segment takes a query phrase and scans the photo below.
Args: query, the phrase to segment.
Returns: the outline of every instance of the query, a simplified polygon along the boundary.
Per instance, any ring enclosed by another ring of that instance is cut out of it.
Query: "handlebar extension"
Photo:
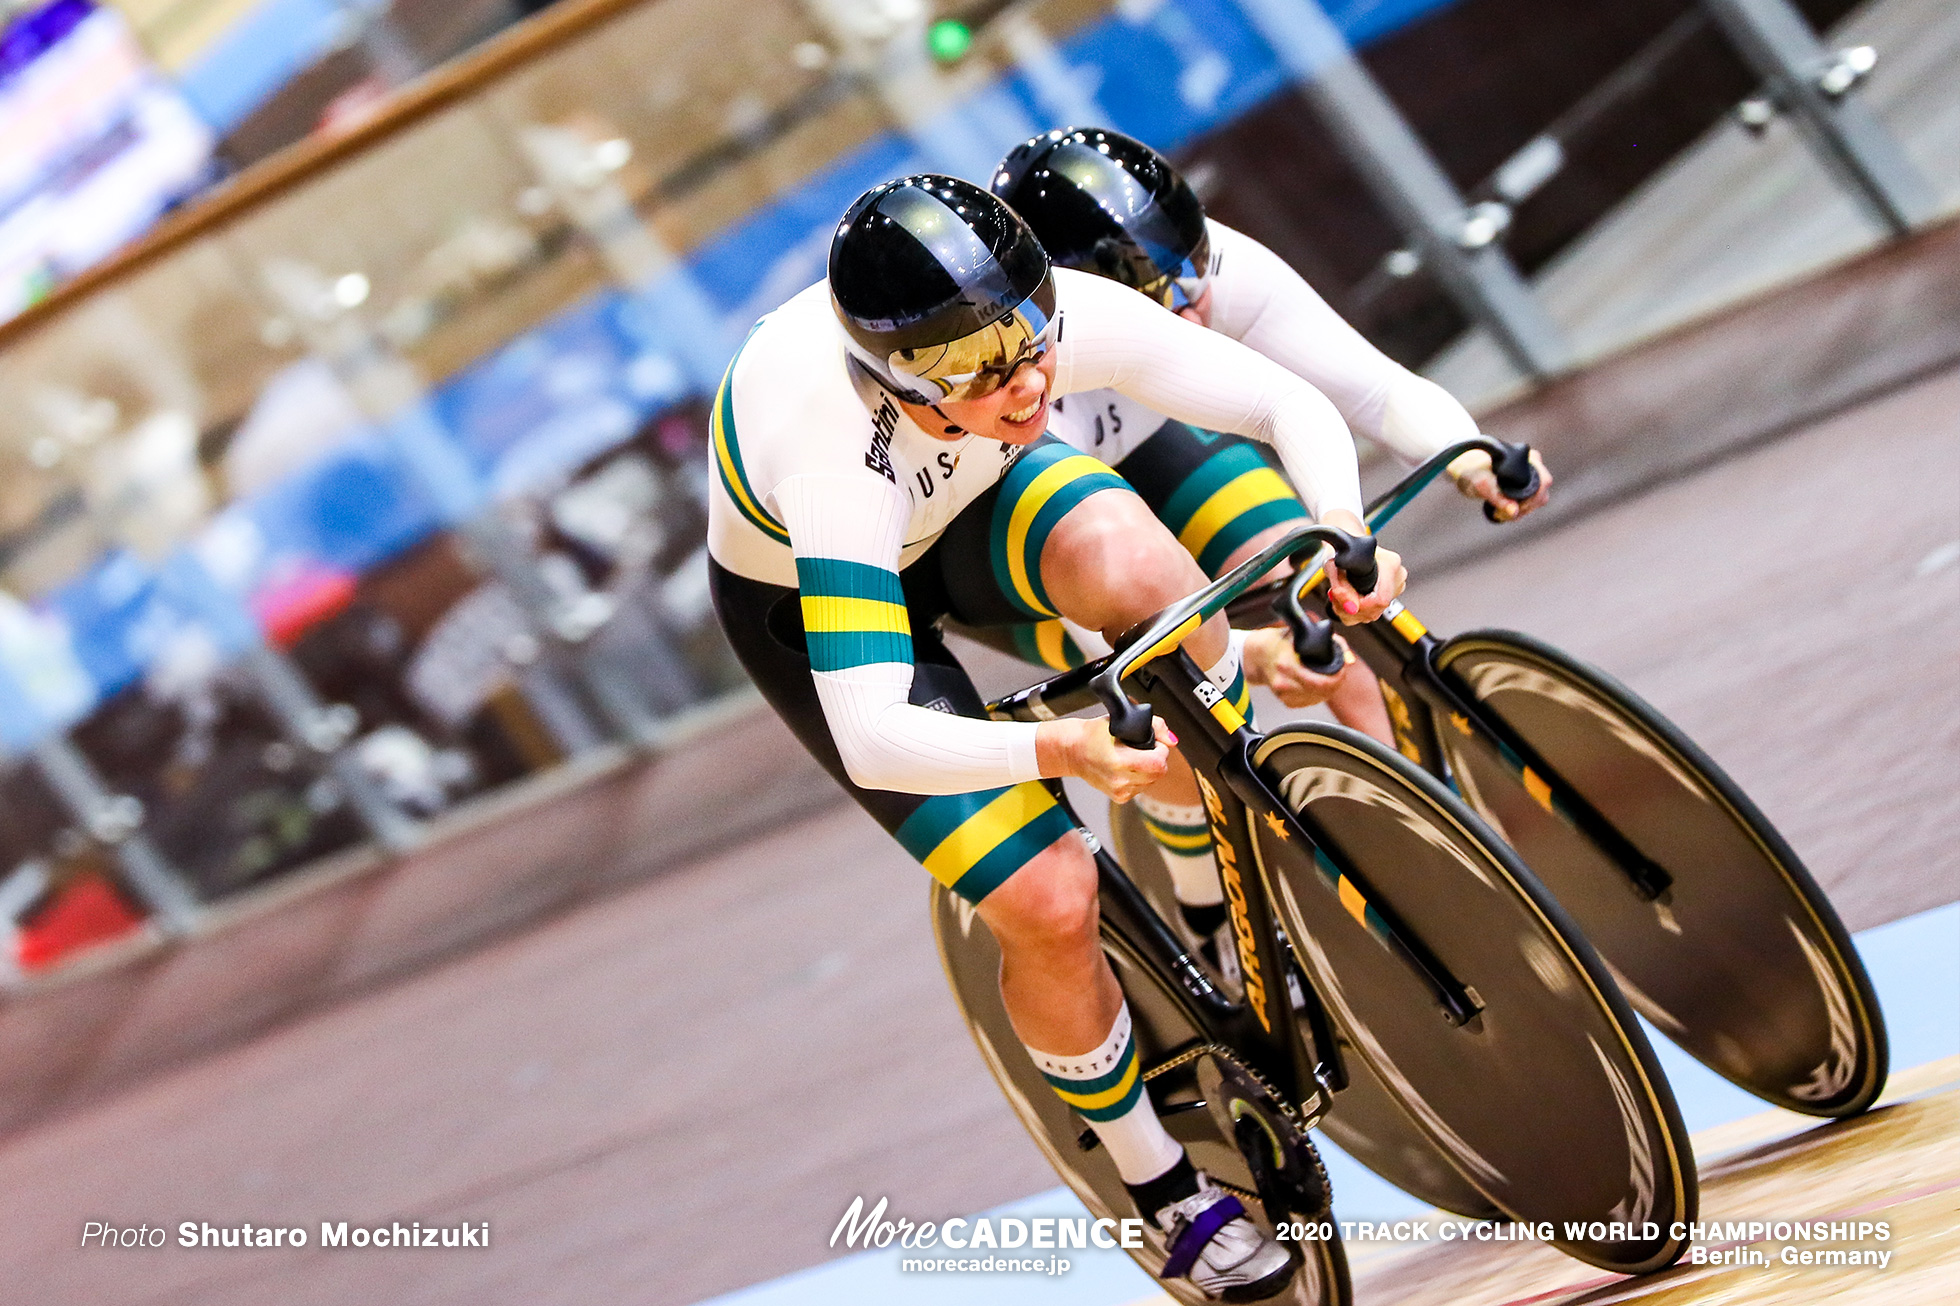
[[[1129,747],[1141,750],[1149,750],[1155,746],[1154,723],[1154,710],[1147,704],[1141,704],[1123,695],[1113,701],[1105,699],[1104,704],[1109,714],[1109,728],[1113,737]]]
[[[1376,562],[1377,541],[1371,536],[1359,536],[1345,537],[1345,541],[1333,545],[1333,562],[1359,595],[1366,596],[1372,592],[1379,580],[1379,572]]]
[[[1507,498],[1521,504],[1536,495],[1540,487],[1540,478],[1537,470],[1530,460],[1530,448],[1529,444],[1492,441],[1498,448],[1493,454],[1493,470],[1498,490]],[[1486,503],[1483,508],[1487,519],[1495,523],[1500,520],[1495,505]]]
[[[1333,562],[1361,593],[1371,593],[1379,579],[1375,540],[1370,536],[1350,536],[1336,528],[1302,524],[1199,592],[1179,601],[1125,635],[1116,651],[1100,662],[1089,686],[1108,714],[1112,736],[1132,748],[1154,748],[1153,710],[1130,699],[1120,680],[1143,661],[1167,651],[1195,630],[1202,620],[1221,611],[1275,564],[1324,544],[1333,551]],[[1334,658],[1340,655],[1330,636],[1327,642]]]

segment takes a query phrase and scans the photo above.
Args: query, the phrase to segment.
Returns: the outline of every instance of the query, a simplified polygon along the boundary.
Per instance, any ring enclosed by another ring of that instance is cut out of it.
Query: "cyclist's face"
[[[1056,367],[1056,352],[1050,349],[1037,361],[1022,363],[1001,387],[980,398],[944,401],[938,406],[946,421],[939,421],[929,407],[906,405],[915,422],[926,432],[946,439],[958,439],[970,434],[1015,445],[1029,444],[1046,430],[1050,395]],[[948,433],[943,430],[947,420],[961,428],[960,432]]]

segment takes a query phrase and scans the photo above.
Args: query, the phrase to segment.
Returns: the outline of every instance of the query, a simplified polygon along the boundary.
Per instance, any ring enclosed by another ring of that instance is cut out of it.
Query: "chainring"
[[[1196,1080],[1212,1117],[1223,1135],[1237,1144],[1255,1180],[1256,1195],[1274,1226],[1292,1218],[1319,1219],[1331,1211],[1331,1189],[1320,1157],[1308,1134],[1310,1125],[1253,1070],[1223,1048],[1208,1044],[1197,1057]]]

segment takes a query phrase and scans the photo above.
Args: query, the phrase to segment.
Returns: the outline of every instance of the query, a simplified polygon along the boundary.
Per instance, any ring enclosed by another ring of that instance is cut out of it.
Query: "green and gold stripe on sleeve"
[[[786,528],[764,509],[750,484],[742,461],[735,428],[732,394],[732,375],[740,355],[739,350],[724,376],[711,413],[711,442],[721,484],[743,517],[771,538],[782,544],[790,544],[790,538]]]
[[[898,574],[881,567],[838,559],[800,556],[796,558],[802,616],[811,668],[818,673],[877,663],[912,663],[911,624]]]
[[[900,825],[894,836],[937,880],[974,904],[1075,826],[1045,787],[1032,781],[1005,788],[929,798]]]

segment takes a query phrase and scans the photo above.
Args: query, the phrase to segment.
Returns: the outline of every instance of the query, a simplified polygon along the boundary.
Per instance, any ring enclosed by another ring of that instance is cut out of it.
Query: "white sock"
[[[1249,723],[1252,717],[1252,709],[1248,686],[1243,675],[1242,652],[1248,632],[1233,630],[1230,634],[1226,650],[1216,663],[1202,669],[1205,675],[1224,693],[1226,698]]]
[[[1059,1055],[1028,1048],[1030,1056],[1063,1101],[1089,1122],[1126,1184],[1142,1184],[1163,1175],[1183,1156],[1183,1148],[1165,1131],[1143,1086],[1127,1001],[1121,1006],[1111,1033],[1095,1051],[1075,1056]]]
[[[1086,660],[1092,660],[1106,655],[1112,651],[1111,646],[1100,633],[1081,626],[1063,617],[1060,621],[1064,629],[1080,649]]]
[[[1189,906],[1212,906],[1224,902],[1222,885],[1213,853],[1206,811],[1201,804],[1184,805],[1166,802],[1144,793],[1133,800],[1170,873],[1177,902]]]

